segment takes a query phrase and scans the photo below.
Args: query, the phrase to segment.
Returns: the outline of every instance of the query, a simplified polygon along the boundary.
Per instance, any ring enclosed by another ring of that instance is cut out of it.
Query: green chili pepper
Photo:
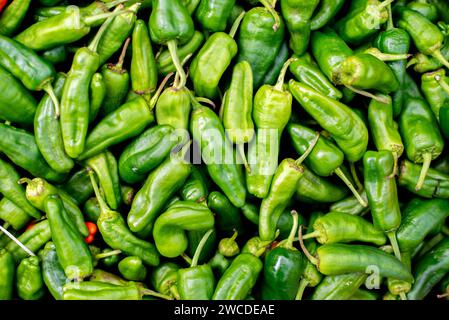
[[[106,87],[101,73],[95,73],[92,78],[90,85],[90,90],[89,94],[90,98],[89,119],[89,123],[93,122],[97,116],[100,110],[105,98],[106,94]]]
[[[80,205],[86,201],[92,195],[93,191],[92,184],[91,186],[89,175],[87,169],[83,168],[77,171],[62,185],[60,187],[65,193],[71,197],[74,202],[78,205]]]
[[[208,208],[201,204],[199,204],[189,201],[179,201],[170,207],[156,219],[154,224],[153,235],[158,250],[163,256],[172,258],[180,255],[187,249],[188,243],[185,230],[191,231],[194,230],[205,230],[214,226],[214,218],[212,213]]]
[[[0,300],[11,300],[13,296],[14,285],[14,281],[15,267],[14,262],[13,255],[6,250],[1,248],[0,253]]]
[[[274,4],[269,4],[267,1],[263,0],[261,2],[265,7],[257,7],[253,8],[246,13],[241,24],[238,40],[238,55],[237,62],[245,60],[251,65],[254,80],[253,85],[255,89],[259,88],[262,84],[263,79],[275,60],[282,45],[284,38],[285,28],[283,20],[279,18],[278,14],[274,8]]]
[[[218,253],[224,256],[229,258],[239,254],[240,250],[240,249],[237,242],[235,241],[238,235],[238,231],[234,231],[233,235],[229,238],[225,238],[221,239],[218,245]]]
[[[22,23],[31,4],[31,0],[13,0],[0,15],[0,35],[10,36],[15,33]]]
[[[63,143],[60,123],[58,119],[58,113],[59,111],[50,97],[51,96],[45,96],[38,105],[34,120],[34,131],[36,143],[42,155],[50,167],[54,170],[61,173],[67,173],[74,167],[74,161],[66,154]],[[66,74],[59,73],[55,83],[55,92],[56,98],[60,98],[66,78]]]
[[[44,203],[52,235],[52,240],[56,248],[59,261],[68,279],[82,280],[91,274],[93,270],[93,265],[91,253],[82,236],[78,231],[68,215],[60,198],[56,195],[51,195],[46,198]]]
[[[334,83],[337,83],[339,69],[342,62],[347,58],[353,55],[353,51],[338,35],[335,31],[329,28],[327,28],[322,31],[316,31],[312,33],[311,40],[311,49],[314,57],[321,71],[326,75],[328,79]]]
[[[134,256],[130,256],[121,260],[118,264],[118,269],[119,271],[125,279],[133,281],[141,281],[145,279],[147,272],[146,268],[143,264],[142,260],[138,257]]]
[[[351,300],[378,300],[379,296],[380,295],[376,292],[374,292],[366,290],[359,289],[348,299]]]
[[[99,180],[99,183],[108,206],[114,210],[118,208],[122,200],[121,197],[121,189],[119,181],[117,161],[111,152],[107,151],[86,160],[85,165],[93,170],[96,174]]]
[[[310,22],[311,24],[311,30],[317,30],[323,27],[330,22],[333,17],[337,15],[343,6],[346,0],[323,0],[319,2],[319,5],[314,14]]]
[[[398,22],[399,27],[407,31],[410,35],[417,49],[423,54],[430,55],[434,57],[447,67],[449,67],[449,63],[442,54],[440,49],[442,48],[443,44],[444,36],[438,27],[425,17],[419,13],[403,6],[395,6],[395,12],[398,16],[400,20]],[[426,37],[421,36],[425,33]]]
[[[347,198],[345,198],[337,202],[334,202],[330,207],[330,211],[347,213],[351,214],[356,215],[362,214],[362,212],[366,211],[366,207],[362,206],[358,200],[353,196]],[[360,195],[364,201],[368,201],[365,190],[363,190],[360,194]]]
[[[292,62],[289,68],[290,72],[294,75],[297,80],[302,82],[310,86],[316,90],[336,100],[340,100],[343,95],[338,89],[334,87],[318,67],[316,63],[313,61],[311,56],[306,52],[303,56],[293,56],[297,59]]]
[[[296,55],[302,55],[307,49],[309,43],[311,28],[311,19],[314,12],[319,3],[318,0],[299,1],[295,0],[281,0],[281,11],[286,23],[290,36],[290,47]]]
[[[200,48],[204,41],[204,36],[200,31],[195,31],[191,39],[187,43],[183,45],[178,48],[178,54],[180,61],[182,61],[191,54],[195,54],[198,49]],[[157,69],[159,74],[166,75],[171,72],[175,72],[176,69],[171,58],[169,50],[165,50],[156,57]]]
[[[268,72],[265,75],[263,82],[265,84],[271,85],[275,85],[285,62],[287,61],[290,55],[289,49],[288,45],[286,41],[284,41],[280,49],[276,58]]]
[[[424,95],[429,105],[437,120],[439,121],[440,109],[449,102],[449,92],[445,92],[442,81],[449,87],[449,79],[445,75],[445,69],[439,69],[433,72],[423,74],[421,78],[421,88]]]
[[[392,152],[394,159],[394,164],[393,175],[397,175],[397,163],[404,150],[404,146],[398,128],[397,123],[393,120],[394,108],[390,97],[385,97],[389,102],[385,104],[375,100],[371,100],[368,110],[368,119],[372,137],[377,150],[387,150]]]
[[[33,24],[16,36],[15,40],[21,43],[32,50],[39,51],[50,49],[62,45],[72,43],[79,40],[91,32],[91,27],[103,22],[106,18],[123,14],[123,11],[108,13],[94,13],[93,15],[89,12],[83,12],[78,6],[72,6],[67,10],[65,8],[63,13],[59,14],[42,21]]]
[[[347,178],[342,169],[344,158],[343,152],[328,139],[320,136],[314,148],[305,160],[306,165],[317,174],[321,176],[329,176],[334,173],[346,184],[351,191],[359,200],[361,204],[366,206],[366,204],[348,178]],[[316,132],[304,126],[303,125],[289,123],[288,130],[295,149],[301,156],[308,149],[316,136]]]
[[[200,0],[181,0],[180,2],[185,6],[191,16],[193,14],[200,2]]]
[[[17,269],[16,275],[17,279],[16,281],[17,293],[20,298],[24,300],[38,300],[42,298],[45,293],[44,284],[41,272],[40,259],[36,256],[32,256],[21,261]]]
[[[296,297],[299,287],[300,279],[305,267],[305,262],[302,253],[293,247],[293,239],[296,234],[298,226],[298,216],[296,212],[292,211],[294,223],[288,238],[280,243],[266,254],[264,263],[263,276],[261,291],[261,297],[265,300],[292,300]]]
[[[205,264],[198,266],[198,259],[205,244],[212,233],[214,229],[210,229],[203,237],[195,252],[195,254],[189,268],[183,268],[178,270],[177,283],[177,289],[180,299],[185,300],[210,300],[214,294],[215,284],[215,279],[210,264]]]
[[[4,68],[0,66],[0,89],[2,93],[0,97],[0,119],[20,124],[27,125],[32,124],[37,105],[36,101],[32,95],[28,92],[24,86],[20,83],[8,72]]]
[[[259,208],[255,205],[252,203],[247,202],[245,205],[240,208],[243,215],[251,222],[256,225],[258,225],[259,221]]]
[[[213,99],[218,96],[218,85],[224,73],[229,66],[232,60],[236,55],[238,51],[238,47],[234,37],[241,22],[245,15],[244,11],[235,21],[231,29],[229,34],[222,32],[213,33],[206,41],[193,60],[190,66],[190,73],[195,93],[199,96]]]
[[[313,143],[309,146],[307,151],[298,159],[296,160],[289,158],[284,159],[279,165],[273,177],[268,195],[262,200],[259,218],[259,236],[262,241],[274,240],[276,231],[276,227],[279,217],[286,208],[295,192],[298,181],[302,178],[304,170],[301,164],[304,160],[310,154],[319,138],[319,134],[317,134]]]
[[[110,248],[106,248],[101,251],[101,253],[96,255],[95,258],[96,260],[101,259],[102,264],[107,267],[110,267],[115,266],[119,263],[120,259],[120,255],[121,251],[119,250],[113,250]],[[95,269],[94,272],[95,274]]]
[[[5,197],[0,200],[0,219],[4,220],[5,222],[10,224],[15,230],[20,230],[31,220],[31,216],[26,213],[23,209],[7,198]]]
[[[438,59],[431,56],[428,56],[419,52],[418,52],[413,55],[413,58],[408,61],[407,67],[413,66],[414,71],[419,73],[423,73],[436,70],[444,66]],[[445,59],[449,59],[449,46],[446,41],[441,49],[441,53]]]
[[[386,238],[382,230],[358,216],[339,212],[330,212],[316,219],[313,225],[313,232],[303,236],[303,239],[316,238],[320,244],[341,243],[357,241],[374,243],[379,246],[386,244]]]
[[[437,22],[438,18],[438,14],[439,14],[437,6],[429,1],[425,0],[415,0],[408,3],[407,7],[417,12],[418,12],[432,22]]]
[[[14,167],[10,164],[0,159],[0,193],[4,195],[5,199],[7,199],[26,212],[26,214],[34,218],[39,219],[41,215],[28,201],[26,197],[24,188],[18,184],[20,177]]]
[[[172,59],[180,78],[180,87],[184,87],[186,80],[186,75],[181,65],[177,51],[178,51],[178,45],[188,42],[192,37],[194,33],[194,28],[193,21],[186,8],[179,0],[154,0],[152,10],[149,21],[149,25],[151,38],[155,43],[162,45],[167,45]]]
[[[153,244],[138,238],[129,230],[123,217],[118,212],[110,210],[104,200],[101,196],[96,182],[95,180],[93,171],[89,170],[89,173],[94,191],[100,206],[101,212],[97,222],[98,229],[107,245],[116,250],[121,250],[125,255],[139,256],[146,265],[155,266],[159,265],[159,254]]]
[[[102,26],[88,47],[79,48],[74,56],[72,65],[65,82],[61,100],[61,129],[64,146],[66,152],[70,157],[75,158],[80,156],[85,148],[85,143],[89,122],[89,111],[90,107],[89,94],[89,86],[93,76],[100,65],[100,59],[97,50],[100,41],[108,27],[113,21],[111,16]]]
[[[31,229],[27,230],[20,235],[17,240],[32,252],[36,252],[44,245],[51,240],[51,232],[49,222],[48,220],[43,220],[43,221],[36,223]],[[12,241],[5,246],[5,249],[10,252],[14,259],[17,264],[29,255],[24,249],[19,246],[16,242]]]
[[[254,97],[254,104],[252,114],[257,130],[255,141],[249,145],[248,156],[251,171],[246,173],[246,184],[249,192],[259,198],[264,198],[267,196],[272,179],[277,166],[280,148],[280,142],[283,130],[287,124],[291,115],[292,101],[292,95],[288,90],[284,90],[284,82],[285,74],[290,63],[296,60],[293,58],[286,61],[279,75],[276,86],[266,85],[261,86]]]
[[[234,230],[241,230],[242,224],[239,210],[234,206],[226,196],[221,193],[217,191],[214,191],[209,194],[207,201],[208,205],[212,211],[216,214],[217,218],[217,226],[219,230],[227,232]]]
[[[368,131],[365,125],[358,115],[353,112],[350,108],[343,104],[316,91],[307,85],[290,80],[289,87],[294,97],[300,102],[302,107],[320,124],[322,128],[329,132],[345,155],[348,161],[353,162],[358,161],[364,155],[368,141]]]
[[[231,263],[230,260],[219,253],[216,253],[209,261],[208,263],[214,272],[218,277],[221,277],[227,269]]]
[[[32,175],[42,177],[51,181],[59,182],[63,180],[66,174],[55,172],[47,163],[39,151],[34,136],[25,130],[19,129],[12,126],[0,123],[0,135],[2,138],[0,141],[0,150],[16,165],[30,172]]]
[[[195,12],[195,17],[196,19],[203,29],[212,32],[224,31],[226,28],[228,16],[230,15],[231,11],[235,4],[236,0],[201,0]]]
[[[411,290],[407,295],[408,300],[420,300],[427,296],[428,294],[436,284],[442,280],[449,270],[449,253],[448,255],[449,247],[449,238],[445,238],[430,251],[427,253],[416,262],[413,273],[415,281]]]
[[[363,273],[348,273],[346,274],[336,275],[330,276],[326,276],[317,287],[311,296],[311,300],[347,300],[356,293],[360,286],[366,281],[367,275]]]
[[[209,194],[207,183],[203,175],[197,167],[192,167],[191,172],[185,183],[181,188],[179,192],[183,200],[194,201],[200,203],[205,202]]]
[[[432,160],[438,157],[442,152],[444,145],[444,141],[439,130],[436,119],[425,100],[410,98],[405,101],[404,107],[399,119],[399,126],[402,138],[405,146],[405,150],[408,158],[416,163],[423,163],[420,177],[415,187],[416,191],[422,188],[429,167]]]
[[[296,187],[296,191],[295,195],[296,199],[301,202],[310,203],[333,203],[342,200],[348,193],[347,188],[342,188],[339,184],[335,184],[332,180],[321,177],[317,175],[310,170],[304,166],[304,170],[303,177],[299,181]],[[364,208],[357,199],[356,201],[362,208]],[[362,194],[361,196],[362,200],[363,198]],[[363,200],[366,202],[366,199]]]
[[[262,271],[263,265],[259,258],[249,253],[241,253],[233,260],[230,266],[226,270],[218,282],[212,300],[238,300],[245,299],[255,285],[261,271]]]
[[[27,183],[26,194],[27,199],[31,204],[37,208],[42,211],[46,211],[45,206],[45,201],[47,197],[53,195],[57,195],[61,198],[68,215],[75,225],[81,235],[85,236],[89,235],[82,213],[72,198],[63,191],[52,185],[45,180],[41,178],[36,178],[32,180],[25,178],[19,180],[20,183]]]
[[[202,158],[207,166],[207,170],[211,178],[224,193],[234,206],[240,208],[245,204],[246,190],[243,180],[243,176],[238,165],[233,160],[229,161],[229,156],[233,157],[233,152],[232,147],[226,137],[223,126],[218,116],[210,109],[200,104],[192,97],[192,101],[193,110],[190,121],[190,128],[194,140],[199,144]]]
[[[155,170],[150,173],[143,186],[137,193],[134,199],[129,213],[127,219],[128,224],[132,232],[140,232],[144,234],[150,234],[155,220],[160,211],[166,203],[185,182],[191,171],[191,164],[182,160],[189,148],[189,143],[179,152],[175,155],[171,155]]]
[[[401,255],[396,238],[396,231],[399,227],[401,223],[401,214],[398,202],[396,182],[392,176],[394,169],[394,158],[392,152],[388,151],[369,151],[365,153],[363,160],[364,168],[364,184],[373,219],[374,225],[386,233],[394,250],[395,255],[400,259]]]
[[[42,261],[42,276],[45,284],[47,288],[53,297],[57,300],[62,300],[62,289],[64,285],[68,282],[67,276],[65,275],[64,270],[60,264],[54,243],[50,241],[45,246],[39,253],[39,255]]]
[[[150,278],[151,283],[156,290],[161,293],[172,297],[179,300],[179,294],[177,288],[178,275],[178,271],[180,268],[177,264],[170,262],[166,262],[159,265],[158,267],[154,268]]]

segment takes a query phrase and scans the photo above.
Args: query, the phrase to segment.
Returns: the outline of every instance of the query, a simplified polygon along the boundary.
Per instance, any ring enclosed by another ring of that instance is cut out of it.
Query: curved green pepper
[[[337,15],[343,6],[346,0],[323,0],[319,2],[319,5],[314,14],[311,20],[311,30],[317,30],[323,27],[328,23],[329,23],[332,18]]]
[[[429,1],[425,0],[415,0],[408,3],[407,7],[413,10],[418,12],[432,22],[437,22],[438,18],[438,8],[434,4]]]
[[[1,248],[0,253],[0,300],[11,300],[13,296],[14,285],[14,281],[15,267],[14,262],[13,255],[6,250]]]
[[[118,269],[122,276],[126,279],[132,281],[142,281],[146,278],[147,270],[142,261],[139,257],[135,256],[128,256],[121,260],[118,264]]]
[[[91,186],[89,175],[87,169],[82,168],[77,171],[62,185],[60,187],[65,193],[71,197],[74,202],[78,205],[80,205],[86,201],[92,195],[93,191],[92,184]]]
[[[39,300],[44,296],[45,292],[43,278],[41,272],[40,259],[36,256],[32,256],[21,261],[17,269],[16,276],[17,280],[16,281],[17,293],[20,298],[24,300]]]
[[[62,289],[64,285],[69,281],[59,261],[58,257],[54,243],[50,241],[45,246],[39,253],[39,255],[42,261],[42,276],[45,284],[47,288],[53,297],[57,300],[62,300]]]
[[[439,121],[440,109],[447,104],[449,104],[449,92],[445,92],[442,81],[449,87],[449,79],[445,75],[445,69],[439,69],[435,71],[423,74],[421,77],[421,88],[424,95],[429,105],[437,120]]]
[[[202,27],[202,29],[212,32],[224,31],[226,28],[228,16],[231,14],[231,11],[235,4],[236,0],[201,0],[195,12],[195,17],[198,22]]]
[[[209,194],[207,201],[208,207],[215,213],[217,221],[217,228],[221,231],[229,232],[235,230],[241,230],[242,226],[242,223],[239,210],[234,206],[226,196],[221,193],[217,191],[214,191]]]
[[[13,0],[0,15],[0,34],[4,35],[9,36],[15,33],[22,23],[24,19],[32,1],[30,0]]]
[[[367,275],[363,273],[348,273],[346,274],[336,275],[330,276],[326,276],[317,287],[311,296],[311,300],[348,300],[358,289],[365,281],[367,277]]]
[[[178,271],[180,268],[177,264],[170,262],[166,262],[161,264],[153,270],[150,279],[151,283],[156,290],[161,293],[172,297],[179,300],[179,294],[177,289]]]
[[[93,122],[97,116],[101,108],[105,98],[106,94],[106,86],[103,80],[103,77],[101,73],[95,73],[92,77],[90,85],[90,89],[89,94],[90,98],[89,119],[89,123]]]

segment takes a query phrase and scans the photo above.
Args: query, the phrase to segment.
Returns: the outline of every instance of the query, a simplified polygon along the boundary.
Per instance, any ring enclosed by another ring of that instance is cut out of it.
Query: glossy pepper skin
[[[401,214],[398,201],[396,182],[391,176],[394,169],[394,157],[390,151],[381,151],[377,152],[369,151],[364,156],[363,160],[364,168],[364,185],[373,219],[374,225],[386,233],[389,239],[397,256],[400,256],[399,250],[396,239],[396,231],[401,223]]]
[[[14,263],[13,255],[6,250],[1,248],[0,253],[0,300],[11,300],[13,295],[14,285],[15,264]]]
[[[128,256],[121,260],[118,264],[118,269],[124,278],[131,281],[143,281],[147,274],[146,268],[143,264],[142,260],[138,257],[134,256]]]
[[[17,269],[16,276],[17,280],[16,281],[17,293],[20,298],[24,300],[39,300],[44,296],[45,292],[44,284],[41,272],[40,259],[36,256],[32,256],[21,261]]]
[[[29,202],[34,206],[40,210],[45,211],[45,201],[47,197],[53,195],[57,195],[61,198],[68,215],[75,225],[78,230],[83,236],[87,236],[89,234],[86,226],[84,220],[82,213],[72,198],[63,191],[52,185],[43,179],[41,178],[36,178],[32,180],[24,178],[19,182],[24,182],[28,184],[26,190],[26,196]]]
[[[226,137],[223,126],[218,116],[211,110],[195,101],[193,101],[193,110],[190,121],[190,128],[194,140],[199,144],[203,161],[207,166],[207,170],[212,180],[217,184],[233,205],[239,208],[245,204],[246,194],[246,190],[241,172],[238,164],[233,160],[233,152],[232,147]],[[221,152],[217,155],[215,150]]]
[[[128,224],[132,232],[143,232],[145,235],[151,233],[155,219],[165,204],[184,183],[190,174],[192,165],[188,162],[184,162],[183,157],[188,149],[188,144],[184,149],[175,155],[168,156],[165,161],[149,174],[142,188],[137,193],[134,199],[129,213],[127,219]]]
[[[28,216],[38,219],[42,216],[27,200],[24,188],[20,185],[18,183],[20,176],[12,165],[0,159],[0,193],[7,199],[26,212]]]
[[[97,222],[98,229],[107,245],[116,250],[120,250],[125,254],[131,256],[139,256],[145,264],[151,266],[155,266],[159,265],[160,259],[159,254],[152,243],[137,238],[128,228],[124,219],[120,213],[115,211],[110,210],[104,200],[101,196],[93,172],[89,170],[90,174],[91,182],[94,188],[95,194],[99,203],[101,212]]]
[[[106,95],[106,87],[101,73],[97,72],[92,77],[89,90],[90,103],[89,114],[89,123],[92,123],[96,118],[100,110]]]
[[[305,266],[305,260],[301,252],[294,248],[292,243],[298,227],[298,217],[296,212],[291,214],[293,215],[294,223],[288,239],[280,243],[266,254],[264,261],[262,286],[261,289],[261,297],[265,300],[291,300],[295,299],[298,289],[301,276]]]
[[[93,170],[98,178],[100,186],[103,191],[104,196],[107,203],[109,207],[115,210],[118,208],[122,201],[121,194],[121,189],[119,181],[118,166],[117,162],[113,154],[108,151],[106,151],[86,160],[85,165]]]
[[[177,264],[170,262],[166,262],[161,264],[157,267],[153,269],[150,278],[151,283],[156,290],[157,291],[163,294],[171,296],[174,298],[179,299],[179,294],[177,288],[178,271],[180,268]]]
[[[70,219],[60,198],[56,195],[51,195],[46,198],[45,203],[45,207],[52,235],[52,240],[55,245],[59,260],[68,279],[73,280],[82,280],[91,274],[93,270],[93,266],[92,257],[88,247],[84,241],[84,239]]]
[[[272,66],[268,72],[265,75],[263,82],[264,84],[275,85],[277,81],[279,75],[282,69],[284,64],[289,58],[290,54],[288,45],[286,41],[284,41]]]
[[[235,258],[220,279],[217,284],[212,300],[238,300],[245,299],[251,291],[255,284],[263,268],[263,264],[259,258],[249,253],[241,253]]]
[[[63,143],[60,123],[57,117],[57,110],[50,96],[46,95],[41,100],[37,108],[34,120],[34,132],[36,143],[43,157],[51,168],[58,172],[65,173],[69,172],[74,166],[74,161],[66,154]],[[58,77],[55,83],[55,94],[58,100],[61,96],[66,77],[64,74],[58,74]]]
[[[336,275],[330,276],[326,276],[316,288],[311,297],[311,300],[348,300],[358,289],[365,281],[367,277],[367,275],[363,273],[348,273],[346,274]]]
[[[421,86],[422,92],[426,99],[429,105],[437,120],[439,121],[440,109],[449,103],[449,93],[446,92],[440,83],[443,81],[449,85],[449,82],[446,77],[444,69],[439,69],[435,71],[423,74],[421,77]],[[440,122],[443,127],[443,133],[445,124]]]
[[[240,214],[239,209],[235,207],[225,195],[218,191],[214,191],[209,194],[207,200],[207,204],[210,209],[214,212],[216,216],[217,224],[218,229],[222,231],[229,232],[233,230],[241,230],[242,226],[242,223]]]
[[[310,86],[316,90],[336,100],[340,100],[343,96],[343,95],[326,77],[320,69],[312,58],[309,53],[305,53],[300,56],[293,56],[297,59],[291,62],[289,69],[292,74],[293,74],[297,81],[300,81]]]
[[[198,22],[202,27],[202,29],[212,32],[224,31],[226,28],[228,16],[230,15],[231,11],[235,4],[236,0],[201,0],[195,12],[195,17]]]
[[[68,279],[59,261],[58,256],[56,251],[56,247],[53,242],[49,241],[45,246],[39,253],[42,263],[42,274],[43,280],[47,288],[52,296],[57,300],[62,300],[62,290],[63,286],[67,283]]]
[[[132,35],[132,54],[130,74],[132,91],[142,96],[149,102],[151,95],[156,89],[158,77],[156,62],[154,56],[151,42],[147,27],[144,21],[140,19],[136,21]]]
[[[0,150],[14,163],[18,166],[30,172],[32,175],[42,177],[54,182],[60,182],[65,178],[66,174],[56,172],[49,166],[41,154],[35,141],[35,137],[27,131],[8,125],[2,123],[0,126],[0,135],[2,138],[0,142]]]
[[[263,84],[262,81],[275,59],[282,45],[285,31],[285,26],[283,20],[279,18],[277,13],[261,7],[255,7],[248,11],[245,15],[241,24],[238,39],[238,54],[237,63],[244,60],[248,61],[252,68],[254,81],[253,83],[255,90]]]
[[[422,0],[415,0],[407,4],[407,7],[413,10],[418,12],[432,22],[437,22],[438,16],[438,11],[437,6],[436,6],[432,3],[430,1]]]
[[[449,238],[445,238],[430,251],[420,258],[414,267],[413,273],[415,281],[411,290],[407,295],[408,300],[420,300],[424,298],[438,282],[442,280],[445,275],[449,270]]]
[[[294,59],[289,59],[284,63],[277,80],[274,86],[266,84],[261,86],[257,91],[254,97],[252,115],[257,130],[255,140],[249,144],[248,153],[248,157],[251,171],[246,173],[246,185],[249,193],[254,195],[259,198],[264,198],[267,196],[272,179],[278,163],[279,154],[280,150],[279,146],[282,133],[290,118],[292,110],[292,96],[290,92],[284,88],[284,79],[287,68]]]
[[[320,1],[316,0],[309,0],[305,1],[291,0],[281,0],[281,11],[290,35],[290,47],[295,54],[302,55],[307,49],[309,43],[311,28],[311,19],[315,9]]]
[[[11,225],[13,229],[18,230],[22,229],[31,219],[31,216],[27,214],[23,209],[4,196],[0,201],[0,219]]]
[[[442,152],[444,145],[444,141],[439,129],[435,116],[428,105],[425,100],[413,98],[415,99],[407,99],[399,119],[399,126],[405,147],[407,158],[416,163],[423,163],[421,175],[415,188],[418,190],[420,189],[427,170],[430,165],[431,161],[438,157]]]
[[[367,147],[368,141],[368,131],[365,125],[358,115],[353,112],[349,107],[318,92],[305,84],[290,80],[289,85],[290,90],[295,98],[301,105],[325,130],[329,132],[340,148],[344,153],[347,160],[351,162],[357,161],[361,159]]]
[[[64,184],[60,186],[61,189],[72,198],[72,199],[77,205],[81,205],[83,203],[93,194],[93,190],[87,169],[81,168],[75,172],[66,180]]]
[[[21,234],[17,239],[23,244],[31,251],[35,253],[51,239],[51,232],[49,222],[47,219],[37,223],[30,229]],[[14,259],[17,264],[22,260],[28,256],[26,252],[14,242],[11,242],[6,245],[5,249],[10,252]]]
[[[30,0],[13,0],[3,11],[0,16],[0,34],[7,36],[12,36],[20,26],[23,21],[32,1]]]
[[[171,258],[179,256],[187,249],[188,241],[185,231],[202,230],[206,230],[212,228],[214,224],[214,218],[212,212],[204,205],[189,201],[179,201],[170,207],[155,220],[153,231],[153,236],[158,250],[163,256]]]
[[[4,120],[24,125],[28,125],[32,124],[34,115],[38,104],[34,98],[18,80],[1,66],[0,67],[0,89],[2,92],[0,99],[0,118]]]
[[[330,22],[333,17],[340,11],[344,4],[346,0],[321,0],[311,20],[311,30],[316,30],[320,29]]]

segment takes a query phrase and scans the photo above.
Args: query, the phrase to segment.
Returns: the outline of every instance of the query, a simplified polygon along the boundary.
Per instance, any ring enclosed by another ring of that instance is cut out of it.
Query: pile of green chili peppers
[[[102,0],[0,0],[0,300],[148,300],[416,300],[449,298],[449,34],[449,1],[443,0]]]

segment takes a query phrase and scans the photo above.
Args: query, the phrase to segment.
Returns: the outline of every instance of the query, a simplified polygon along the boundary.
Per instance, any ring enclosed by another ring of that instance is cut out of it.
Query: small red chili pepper
[[[26,230],[27,231],[33,228],[36,223],[36,221],[33,221],[31,222],[27,225]],[[0,0],[0,4],[1,2],[3,0]],[[1,8],[1,3],[0,6]]]
[[[86,237],[85,240],[86,243],[89,244],[93,242],[95,238],[95,234],[97,233],[98,229],[96,225],[94,223],[90,222],[85,222],[86,225],[89,232],[89,236]]]
[[[6,5],[7,4],[7,0],[0,0],[0,13],[1,13],[3,9]]]

